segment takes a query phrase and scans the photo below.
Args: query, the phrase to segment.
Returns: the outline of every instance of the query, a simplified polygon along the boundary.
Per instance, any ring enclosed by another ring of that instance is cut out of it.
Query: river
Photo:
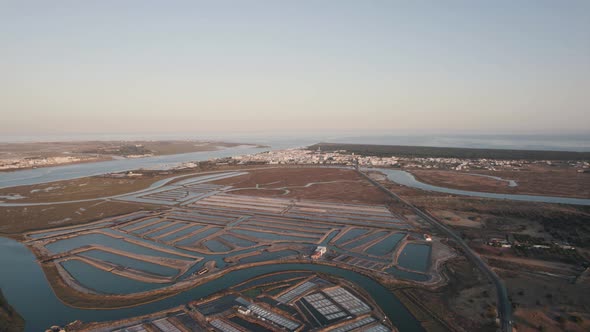
[[[590,205],[590,199],[560,197],[529,195],[504,194],[470,191],[441,187],[423,183],[415,179],[415,178],[412,174],[405,171],[399,170],[379,168],[367,168],[366,170],[372,170],[384,173],[390,181],[410,187],[429,191],[476,197],[500,199],[520,201],[567,204],[578,205]]]
[[[2,269],[0,276],[0,285],[7,299],[26,320],[26,331],[42,331],[54,324],[63,325],[78,319],[85,321],[100,321],[120,319],[154,312],[183,304],[195,299],[201,298],[251,278],[271,272],[299,269],[330,273],[354,282],[367,291],[383,309],[401,331],[423,331],[420,325],[395,296],[373,280],[359,274],[339,268],[310,264],[289,264],[255,267],[229,273],[217,279],[172,297],[155,302],[130,308],[111,310],[86,310],[73,308],[63,304],[54,294],[34,256],[23,244],[13,240],[0,237],[0,265]],[[240,146],[220,150],[132,159],[120,159],[102,162],[69,165],[34,169],[3,173],[0,176],[0,188],[43,183],[143,168],[166,168],[190,161],[200,161],[209,159],[255,153],[269,149]],[[284,144],[272,144],[273,149],[310,144],[310,141]]]
[[[134,170],[142,168],[151,169],[160,169],[167,168],[178,165],[184,162],[197,161],[202,161],[214,158],[219,158],[256,153],[270,149],[268,148],[257,148],[250,146],[239,146],[232,148],[226,148],[218,150],[159,156],[140,158],[120,159],[98,162],[76,164],[23,170],[0,173],[0,188],[43,183],[104,174],[108,173]]]
[[[0,278],[0,285],[8,301],[26,319],[26,331],[42,331],[54,324],[64,325],[78,319],[85,321],[106,321],[147,314],[187,303],[192,300],[199,299],[247,280],[267,273],[290,270],[307,270],[327,273],[342,277],[358,285],[368,292],[401,332],[424,331],[419,323],[392,293],[370,278],[354,272],[338,268],[314,264],[276,264],[243,269],[229,273],[216,279],[172,297],[158,301],[130,308],[106,310],[88,310],[73,308],[65,305],[54,294],[34,256],[23,244],[13,240],[0,237],[0,264],[3,268]]]
[[[229,273],[217,279],[172,297],[155,302],[131,308],[111,310],[87,310],[72,308],[65,305],[55,296],[33,254],[23,245],[13,240],[0,237],[0,265],[2,269],[0,276],[0,286],[3,290],[7,299],[27,321],[26,331],[41,331],[55,324],[64,324],[78,319],[86,321],[101,321],[119,319],[154,312],[189,302],[257,276],[272,272],[298,269],[330,273],[350,280],[366,290],[370,294],[402,332],[423,331],[419,324],[393,294],[372,279],[344,269],[313,264],[291,264],[273,265],[250,268]],[[103,162],[42,168],[0,174],[0,188],[21,185],[28,185],[143,168],[169,167],[183,162],[204,160],[259,152],[267,149],[247,147],[237,147],[220,150],[135,159],[114,160]],[[409,173],[400,170],[384,169],[372,169],[385,173],[391,181],[404,185],[425,190],[468,196],[526,201],[583,205],[590,205],[590,199],[584,199],[542,196],[501,194],[467,191],[434,186],[419,182]],[[281,146],[272,145],[272,149],[306,145],[308,142]]]

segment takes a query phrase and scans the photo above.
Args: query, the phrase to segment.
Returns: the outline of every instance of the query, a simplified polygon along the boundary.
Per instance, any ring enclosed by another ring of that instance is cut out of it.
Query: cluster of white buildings
[[[523,248],[546,249],[557,248],[565,250],[576,250],[576,248],[568,243],[556,242],[555,241],[550,243],[549,242],[536,240],[538,242],[532,241],[520,242],[513,239],[497,238],[492,238],[487,241],[488,246],[507,248],[516,247]]]
[[[63,164],[72,163],[90,160],[96,158],[92,157],[65,156],[59,156],[55,157],[47,157],[25,158],[18,158],[0,159],[0,170],[12,170],[26,168],[31,168],[47,166],[53,166]]]
[[[404,167],[411,168],[436,169],[446,169],[459,170],[480,169],[492,170],[507,169],[518,169],[523,167],[523,165],[529,163],[528,161],[518,160],[506,160],[484,159],[486,158],[478,159],[444,158],[400,158]]]
[[[356,156],[353,154],[349,154],[345,151],[327,152],[304,150],[306,149],[288,149],[284,150],[269,151],[253,155],[247,155],[234,157],[232,158],[240,164],[258,163],[273,164],[316,164],[339,165],[345,165],[352,166],[357,162],[362,166],[395,166],[398,162],[398,157],[366,157]]]
[[[492,170],[516,170],[524,167],[528,164],[537,163],[542,163],[552,165],[550,161],[505,160],[485,159],[438,158],[399,157],[393,156],[389,157],[367,156],[359,156],[343,150],[332,152],[313,151],[304,149],[287,149],[285,150],[269,151],[257,154],[232,157],[233,161],[239,164],[251,164],[255,163],[274,164],[297,164],[301,165],[310,164],[341,165],[354,166],[357,162],[359,166],[403,167],[406,168],[429,169],[462,170],[479,169]],[[587,162],[577,162],[566,165],[581,169],[588,169],[590,166]]]

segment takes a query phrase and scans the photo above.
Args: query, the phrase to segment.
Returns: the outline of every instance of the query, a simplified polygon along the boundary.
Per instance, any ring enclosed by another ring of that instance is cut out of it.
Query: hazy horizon
[[[392,1],[309,1],[287,2],[259,1],[172,2],[120,1],[83,2],[79,1],[2,1],[0,13],[0,40],[3,49],[0,59],[0,130],[1,136],[106,134],[165,135],[169,132],[216,136],[232,133],[251,135],[258,133],[300,133],[312,135],[352,133],[440,135],[459,134],[590,134],[590,101],[590,1],[499,1],[486,3],[469,1],[400,3]]]
[[[93,141],[125,141],[180,140],[221,141],[229,142],[268,145],[274,149],[301,147],[321,142],[390,145],[423,146],[470,148],[544,150],[590,152],[590,134],[551,135],[473,134],[414,134],[358,133],[350,132],[348,133],[325,133],[307,134],[285,133],[278,134],[258,133],[221,133],[217,134],[179,133],[156,134],[152,133],[136,134],[115,134],[111,133],[95,134],[90,133],[67,135],[42,135],[30,136],[0,135],[0,143],[56,142]]]

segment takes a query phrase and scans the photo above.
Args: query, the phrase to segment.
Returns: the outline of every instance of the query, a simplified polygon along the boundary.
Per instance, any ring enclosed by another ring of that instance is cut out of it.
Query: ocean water
[[[339,133],[319,131],[315,132],[278,134],[274,133],[224,133],[204,135],[185,133],[163,134],[86,134],[64,135],[0,135],[0,142],[70,141],[91,140],[210,140],[269,145],[274,149],[306,146],[320,142],[371,144],[396,145],[406,145],[448,147],[511,149],[550,150],[567,151],[590,151],[590,133],[561,134],[421,134],[412,133],[407,130],[403,133],[371,132],[355,132]]]
[[[160,169],[174,166],[186,161],[199,161],[216,158],[258,153],[264,151],[308,146],[320,142],[371,144],[432,146],[449,147],[515,149],[559,150],[564,151],[585,151],[590,152],[590,134],[570,135],[465,135],[367,135],[363,136],[345,135],[330,135],[321,133],[316,135],[268,136],[257,135],[251,136],[229,136],[227,141],[254,143],[270,146],[266,148],[255,148],[242,146],[214,151],[208,151],[133,159],[122,159],[93,163],[77,164],[0,173],[0,188],[49,182],[142,168]],[[146,137],[138,137],[130,135],[125,137],[115,136],[72,136],[64,137],[30,136],[24,137],[0,136],[0,140],[11,141],[63,140],[102,139],[146,139]],[[163,137],[154,135],[151,139],[180,139],[180,136]],[[201,137],[187,137],[183,138],[205,139]]]
[[[590,152],[590,134],[581,134],[577,135],[391,135],[369,136],[339,136],[329,137],[325,142],[344,143],[369,144],[392,145],[421,146],[446,147],[471,148],[508,149],[539,150],[573,151],[584,152]]]

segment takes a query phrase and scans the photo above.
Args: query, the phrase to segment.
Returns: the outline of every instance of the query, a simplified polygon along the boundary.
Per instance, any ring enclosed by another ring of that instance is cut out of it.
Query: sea
[[[249,133],[245,134],[239,133],[196,134],[192,133],[154,134],[80,134],[58,135],[54,134],[44,135],[0,135],[0,143],[23,142],[47,142],[70,141],[99,140],[203,140],[226,141],[267,145],[275,149],[301,147],[320,142],[395,145],[472,148],[508,149],[569,151],[590,152],[590,133],[564,134],[447,134],[391,134],[385,133],[373,134],[364,132],[360,133],[328,133],[319,131],[317,132],[293,133],[285,134]]]

